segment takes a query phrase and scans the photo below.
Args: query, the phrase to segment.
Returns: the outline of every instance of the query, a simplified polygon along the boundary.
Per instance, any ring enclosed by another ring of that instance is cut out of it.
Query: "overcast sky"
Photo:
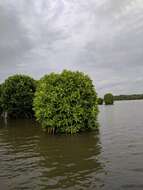
[[[100,96],[107,92],[111,92],[115,94],[143,93],[143,0],[0,0],[0,81],[3,82],[6,77],[15,73],[20,73],[29,74],[37,79],[41,77],[44,74],[52,72],[59,72],[65,69],[80,70],[90,75]]]

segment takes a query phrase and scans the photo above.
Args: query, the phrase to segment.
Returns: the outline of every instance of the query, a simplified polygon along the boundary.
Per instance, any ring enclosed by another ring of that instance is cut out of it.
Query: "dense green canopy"
[[[73,72],[64,70],[61,74],[57,74],[53,73],[49,75],[46,75],[39,81],[34,101],[34,109],[37,120],[41,123],[43,127],[49,131],[62,133],[75,133],[91,129],[96,128],[96,120],[98,112],[97,101],[97,95],[94,87],[89,77],[80,72]]]
[[[5,80],[6,81],[2,84],[1,91],[2,89],[1,97],[2,107],[4,112],[7,112],[10,117],[24,117],[29,118],[27,117],[32,117],[33,113],[32,107],[34,94],[36,89],[36,85],[35,81],[31,77],[24,75],[14,75]]]
[[[99,96],[98,101],[98,105],[103,105],[103,101],[104,102],[103,98],[100,98]]]
[[[0,83],[0,116],[2,113],[2,102],[1,98],[2,92],[2,85]]]
[[[113,105],[114,103],[114,98],[112,94],[111,93],[107,93],[104,97],[104,101],[106,105]]]

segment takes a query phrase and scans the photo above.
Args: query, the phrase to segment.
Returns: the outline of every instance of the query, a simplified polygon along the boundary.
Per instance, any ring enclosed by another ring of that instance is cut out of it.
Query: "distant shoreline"
[[[132,100],[143,100],[143,94],[135,94],[131,95],[115,95],[114,97],[114,101],[119,101]]]

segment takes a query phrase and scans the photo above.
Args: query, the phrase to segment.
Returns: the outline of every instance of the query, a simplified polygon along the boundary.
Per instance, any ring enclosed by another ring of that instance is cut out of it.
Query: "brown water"
[[[20,120],[0,121],[0,190],[18,190],[25,189],[34,190],[49,189],[60,190],[64,189],[69,190],[104,189],[108,190],[133,189],[143,189],[143,101],[128,101],[123,102],[116,102],[114,106],[101,106],[99,118],[100,128],[99,133],[94,132],[72,136],[49,136],[43,132],[34,121],[28,120]]]

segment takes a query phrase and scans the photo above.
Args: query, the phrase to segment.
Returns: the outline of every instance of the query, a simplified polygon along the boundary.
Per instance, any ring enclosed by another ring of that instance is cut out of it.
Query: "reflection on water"
[[[65,189],[68,190],[78,189],[76,190],[92,190],[96,189],[107,190],[111,189],[115,190],[130,189],[136,190],[143,189],[143,116],[143,101],[127,101],[123,102],[116,102],[114,106],[101,106],[99,118],[100,126],[100,131],[98,132],[84,133],[79,135],[69,136],[62,135],[60,136],[50,136],[44,133],[38,125],[38,124],[31,120],[10,120],[7,122],[0,120],[0,189],[5,190],[25,189],[44,190],[50,189],[59,190]]]
[[[89,187],[94,188],[102,185],[98,175],[102,172],[103,168],[99,158],[101,150],[101,146],[98,132],[83,134],[72,136],[50,136],[42,132],[34,121],[22,120],[11,120],[6,124],[1,120],[0,137],[0,166],[2,173],[0,173],[0,181],[4,188],[11,189],[66,189],[81,188],[86,189]]]

